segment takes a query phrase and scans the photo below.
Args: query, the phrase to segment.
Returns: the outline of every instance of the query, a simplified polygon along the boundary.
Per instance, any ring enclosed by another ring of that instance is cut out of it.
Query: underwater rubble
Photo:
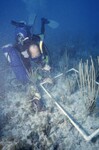
[[[43,111],[34,111],[31,99],[30,92],[31,94],[30,88],[31,84],[24,86],[20,84],[14,80],[12,80],[14,77],[13,73],[9,70],[8,78],[6,78],[6,86],[5,84],[6,92],[4,93],[4,97],[0,98],[0,135],[0,149],[5,150],[48,150],[46,149],[53,150],[71,150],[75,149],[77,150],[81,149],[81,150],[85,149],[89,150],[98,150],[99,140],[98,136],[88,143],[82,137],[74,127],[69,121],[58,109],[55,105],[53,101],[51,101],[47,95],[42,91],[43,99],[46,109]],[[88,133],[91,133],[99,127],[99,116],[96,111],[91,116],[84,112],[86,112],[81,94],[76,85],[75,74],[72,74],[68,76],[63,76],[54,82],[54,84],[49,86],[45,85],[49,91],[57,100],[57,101],[61,103],[63,107],[67,109],[71,114]]]
[[[98,150],[99,144],[99,137],[98,135],[89,142],[86,142],[85,140],[70,122],[55,105],[53,100],[51,100],[45,92],[40,88],[45,109],[39,112],[38,109],[34,107],[31,94],[32,92],[32,84],[22,85],[16,80],[14,75],[10,67],[5,66],[0,75],[0,83],[1,87],[0,88],[0,150],[75,150],[80,150],[78,149],[85,150]],[[85,102],[79,89],[77,77],[74,72],[65,74],[67,67],[65,64],[70,64],[72,67],[74,62],[75,65],[75,60],[72,59],[72,64],[68,63],[69,59],[66,53],[59,63],[60,67],[60,71],[61,73],[63,69],[63,76],[60,77],[54,80],[52,85],[46,84],[44,85],[50,94],[61,104],[64,109],[66,109],[79,124],[88,134],[92,134],[96,130],[99,128],[99,99],[97,99],[97,105],[91,115],[86,111]],[[75,67],[77,68],[78,63],[77,61]],[[59,71],[56,71],[56,75],[58,75]],[[65,58],[66,55],[66,60]],[[86,94],[85,97],[86,99]]]

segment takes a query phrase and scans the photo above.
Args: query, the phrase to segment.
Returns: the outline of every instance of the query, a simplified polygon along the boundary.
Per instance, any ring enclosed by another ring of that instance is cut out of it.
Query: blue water
[[[54,69],[56,66],[56,72],[59,65],[58,63],[63,57],[62,58],[65,48],[64,48],[68,42],[69,43],[70,49],[69,48],[71,55],[70,62],[72,62],[72,59],[78,57],[77,52],[78,51],[80,51],[80,55],[85,55],[80,57],[83,58],[90,56],[90,54],[96,57],[98,55],[99,57],[99,0],[0,0],[0,50],[2,46],[10,43],[14,44],[15,40],[15,28],[10,24],[11,20],[21,21],[22,20],[28,22],[29,18],[32,18],[32,16],[37,15],[37,17],[34,28],[33,33],[40,33],[40,26],[41,28],[40,19],[43,17],[57,21],[59,23],[59,27],[55,29],[49,28],[51,27],[46,26],[45,41],[47,45],[50,52],[50,54],[53,59]],[[10,73],[7,69],[5,73],[6,68],[1,66],[6,66],[6,64],[8,65],[5,58],[1,52],[1,50],[0,52],[0,67],[3,72],[1,72],[0,83],[0,94],[5,93],[1,91],[9,92],[7,93],[9,94],[4,97],[10,100],[10,101],[8,101],[4,108],[8,108],[6,107],[9,106],[11,102],[10,97],[12,96],[13,99],[14,94],[9,95],[11,90],[15,92],[15,87],[14,89],[12,85],[10,87],[10,80],[13,81],[13,74]],[[99,140],[96,144],[97,144],[96,147],[92,143],[90,147],[90,145],[83,142],[81,142],[81,138],[77,141],[74,140],[74,135],[72,138],[71,134],[67,138],[65,142],[69,140],[68,138],[71,138],[71,142],[64,147],[71,145],[70,149],[74,149],[75,145],[74,143],[76,142],[76,144],[80,149],[80,142],[82,147],[88,149],[93,148],[93,149],[98,147],[97,145],[99,145]],[[6,114],[5,118],[2,119],[2,113],[0,115],[0,129],[2,126],[2,122],[4,122],[3,127],[6,123],[8,128],[9,122],[5,122],[6,118],[9,119],[10,112],[9,110],[8,115]],[[13,140],[14,138],[13,134],[14,130],[19,126],[13,127],[14,124],[10,122],[10,125],[12,125],[12,133],[10,127],[8,130],[11,134]],[[65,70],[67,64],[65,64],[61,69],[61,71]],[[97,108],[99,111],[99,98],[97,101]],[[56,141],[55,142],[61,141],[57,135]],[[1,106],[3,110],[3,108],[2,103],[4,103],[7,101],[1,101]],[[10,106],[15,106],[17,101]],[[23,129],[27,128],[25,126],[21,125]],[[70,128],[68,124],[67,129],[69,129],[70,131],[71,126]],[[46,117],[50,117],[49,113]],[[98,118],[99,117],[99,113],[97,113]],[[3,97],[2,94],[0,99]],[[21,99],[23,97],[20,97],[20,101]],[[35,125],[35,120],[34,122],[34,127]],[[56,133],[61,133],[60,131]],[[17,89],[20,90],[20,87]],[[15,137],[16,141],[18,140]],[[61,145],[61,142],[58,143]],[[20,103],[18,105],[22,106],[20,104]],[[23,106],[22,108],[25,110]],[[0,112],[4,112],[1,110]],[[0,135],[1,137],[1,133],[0,131]],[[19,116],[20,118],[20,115],[16,115]],[[11,138],[8,137],[10,140]],[[76,64],[72,64],[75,65],[74,68]],[[14,93],[17,94],[17,90],[16,93]],[[20,95],[19,94],[18,99]],[[65,136],[62,137],[65,138]],[[15,113],[16,114],[17,110]],[[27,112],[26,113],[28,116]],[[18,120],[20,119],[19,117]],[[43,132],[44,128],[42,131]],[[20,131],[19,129],[18,132]],[[21,137],[20,135],[19,138]],[[16,99],[16,95],[15,96]],[[4,110],[5,113],[5,109]]]
[[[32,14],[36,13],[38,17],[37,18],[34,32],[40,32],[40,18],[42,17],[46,17],[55,20],[60,24],[59,28],[52,30],[53,29],[47,27],[46,32],[46,39],[47,43],[52,46],[57,45],[57,47],[62,47],[60,46],[65,45],[67,38],[70,37],[82,36],[87,40],[95,39],[93,38],[96,37],[95,41],[96,39],[99,43],[99,0],[41,0],[27,0],[29,1],[23,0],[8,0],[10,1],[5,0],[1,0],[0,7],[0,46],[4,45],[2,44],[10,43],[14,41],[14,27],[10,24],[10,20],[12,19],[19,20],[23,20],[28,21],[28,17]],[[49,43],[50,40],[50,44]]]

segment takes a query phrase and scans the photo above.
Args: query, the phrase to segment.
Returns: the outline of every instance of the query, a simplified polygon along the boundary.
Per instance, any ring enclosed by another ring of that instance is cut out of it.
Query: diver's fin
[[[48,19],[49,23],[48,22],[48,26],[54,29],[58,27],[59,25],[59,23],[53,20]]]
[[[22,27],[26,26],[26,23],[23,21],[18,22],[13,20],[11,20],[11,24],[17,27]]]

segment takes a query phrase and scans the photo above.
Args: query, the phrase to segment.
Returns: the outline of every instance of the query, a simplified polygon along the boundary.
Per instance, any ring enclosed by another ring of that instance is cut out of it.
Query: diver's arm
[[[43,45],[43,56],[42,54],[44,65],[43,70],[48,71],[52,70],[51,69],[50,63],[50,59],[48,53],[44,44]]]
[[[42,46],[43,50],[43,56],[47,65],[48,64],[50,63],[49,60],[50,60],[49,56],[48,49],[45,44],[44,42]]]

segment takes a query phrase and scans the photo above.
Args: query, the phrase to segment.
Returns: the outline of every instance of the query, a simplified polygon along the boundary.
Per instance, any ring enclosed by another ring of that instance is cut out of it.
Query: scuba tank
[[[28,74],[23,64],[22,60],[21,60],[19,55],[16,49],[10,44],[8,45],[6,45],[2,47],[2,50],[10,65],[17,79],[23,84],[27,83],[29,81]]]

